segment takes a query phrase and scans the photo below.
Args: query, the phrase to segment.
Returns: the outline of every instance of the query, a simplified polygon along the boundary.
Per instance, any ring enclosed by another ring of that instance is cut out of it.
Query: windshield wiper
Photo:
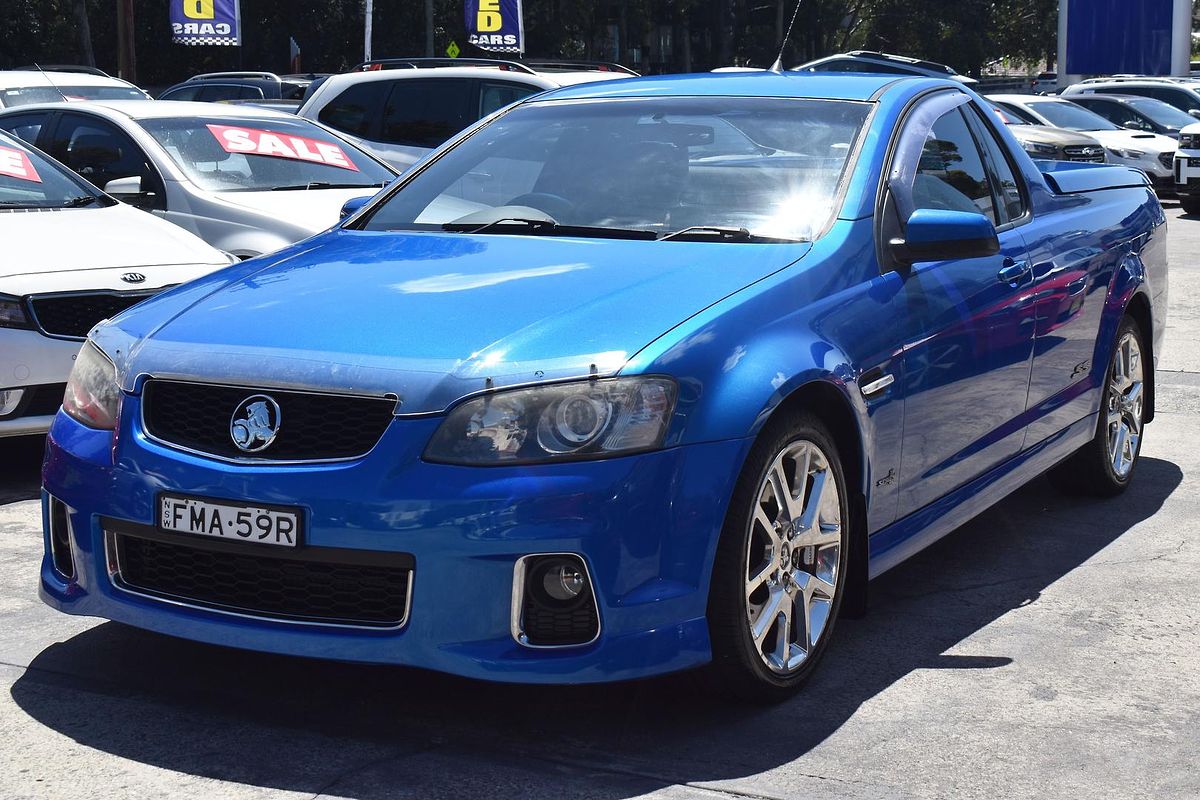
[[[595,226],[564,225],[548,219],[507,217],[483,223],[473,222],[448,222],[441,226],[443,230],[473,233],[480,233],[499,226],[515,226],[505,233],[557,236],[576,236],[594,238],[610,238],[654,240],[657,236],[656,232],[639,229],[627,229]]]
[[[85,195],[87,196],[79,196],[69,199],[63,203],[61,207],[66,208],[76,208],[92,204],[98,202],[98,198],[95,196]]]
[[[803,239],[767,236],[752,233],[747,229],[742,227],[720,226],[691,226],[659,236],[658,241],[666,241],[674,239],[709,238],[716,238],[721,241],[784,243],[805,241]]]
[[[303,184],[289,185],[272,187],[271,191],[282,191],[305,190],[319,189],[378,188],[385,186],[387,182],[365,184],[357,183],[334,183],[323,181],[313,181]]]

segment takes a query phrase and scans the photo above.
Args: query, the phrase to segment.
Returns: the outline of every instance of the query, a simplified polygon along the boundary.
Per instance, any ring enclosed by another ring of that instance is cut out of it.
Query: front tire
[[[848,566],[850,525],[848,493],[838,451],[826,427],[813,416],[805,414],[769,425],[754,445],[736,485],[715,558],[708,611],[714,662],[713,669],[722,688],[741,698],[759,702],[777,702],[792,696],[813,672],[832,634],[844,592]]]
[[[1090,442],[1052,471],[1051,478],[1058,487],[1071,493],[1105,497],[1115,496],[1123,492],[1131,482],[1140,452],[1144,418],[1147,367],[1142,354],[1146,352],[1141,330],[1133,317],[1126,316],[1119,327],[1106,375],[1096,434]]]
[[[1179,194],[1179,201],[1183,211],[1189,215],[1196,215],[1200,214],[1200,195],[1187,195]]]

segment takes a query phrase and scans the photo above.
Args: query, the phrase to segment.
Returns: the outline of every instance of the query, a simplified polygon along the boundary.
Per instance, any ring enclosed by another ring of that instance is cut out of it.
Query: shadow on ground
[[[486,684],[413,670],[321,662],[244,652],[176,640],[108,623],[45,649],[12,688],[13,699],[35,720],[87,746],[164,769],[259,786],[369,798],[393,796],[402,791],[426,797],[452,786],[456,796],[516,797],[531,793],[530,785],[502,779],[513,770],[538,771],[542,788],[560,779],[562,796],[628,797],[670,784],[751,776],[793,761],[832,736],[864,703],[915,669],[994,669],[1012,662],[1003,651],[984,656],[949,656],[946,651],[1011,610],[1038,601],[1041,592],[1157,511],[1182,481],[1181,469],[1165,460],[1143,459],[1135,483],[1123,498],[1104,501],[1065,498],[1040,479],[872,584],[872,612],[860,621],[843,620],[822,667],[802,695],[776,708],[751,708],[716,700],[690,675],[609,686],[549,688]],[[772,730],[770,746],[763,747],[763,723]],[[439,775],[442,784],[421,785]]]
[[[40,480],[40,472],[46,436],[41,435],[4,438],[0,438],[0,504],[38,498],[39,494]]]

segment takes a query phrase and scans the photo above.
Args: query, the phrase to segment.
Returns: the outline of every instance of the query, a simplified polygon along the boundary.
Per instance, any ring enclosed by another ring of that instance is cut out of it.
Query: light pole
[[[364,0],[365,4],[364,15],[364,61],[370,61],[372,57],[372,35],[373,13],[373,0]]]

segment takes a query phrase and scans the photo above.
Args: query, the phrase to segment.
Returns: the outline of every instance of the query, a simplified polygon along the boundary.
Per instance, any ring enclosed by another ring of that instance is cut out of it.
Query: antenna
[[[778,54],[776,59],[769,69],[769,71],[780,74],[784,71],[782,64],[782,57],[785,49],[790,39],[800,6],[803,0],[797,0],[789,25],[781,43]]]
[[[50,85],[62,98],[64,102],[69,102],[69,98],[62,91],[53,81],[42,67],[36,62],[34,62],[35,68],[40,72]]]

